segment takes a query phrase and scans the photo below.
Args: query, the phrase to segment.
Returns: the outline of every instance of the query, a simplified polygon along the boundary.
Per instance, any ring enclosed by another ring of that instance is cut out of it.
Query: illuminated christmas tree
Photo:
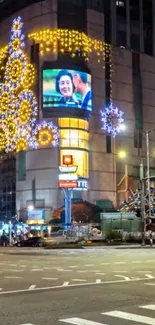
[[[4,70],[4,78],[3,83],[0,89],[0,151],[10,152],[14,151],[18,152],[27,150],[28,148],[35,149],[39,147],[51,145],[57,145],[58,141],[58,136],[57,127],[54,126],[52,122],[47,122],[43,121],[38,124],[37,119],[38,107],[36,97],[34,93],[31,89],[35,82],[35,67],[30,63],[26,54],[24,51],[25,46],[24,35],[22,31],[23,25],[21,18],[19,17],[14,19],[11,31],[11,36],[8,48],[8,59],[5,67],[1,66],[1,70]],[[3,58],[3,56],[0,60],[0,64]],[[6,54],[6,50],[4,54]]]

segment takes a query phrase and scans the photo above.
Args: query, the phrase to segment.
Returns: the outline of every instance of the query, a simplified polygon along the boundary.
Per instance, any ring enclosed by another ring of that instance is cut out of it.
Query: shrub
[[[105,238],[107,241],[122,241],[122,233],[120,231],[116,230],[109,230],[111,231],[107,231]]]

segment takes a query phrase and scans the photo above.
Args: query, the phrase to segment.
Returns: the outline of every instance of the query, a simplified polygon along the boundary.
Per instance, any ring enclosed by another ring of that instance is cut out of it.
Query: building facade
[[[16,210],[20,217],[25,216],[29,206],[33,205],[37,209],[44,209],[46,220],[51,218],[53,210],[63,204],[63,191],[58,188],[58,179],[59,169],[64,155],[73,155],[74,163],[79,166],[78,173],[81,182],[80,186],[81,190],[73,191],[73,198],[77,199],[81,198],[94,203],[101,201],[103,206],[110,202],[114,206],[118,206],[119,202],[124,199],[125,193],[117,193],[121,187],[116,186],[125,174],[125,165],[127,166],[128,180],[124,186],[136,189],[139,172],[140,155],[145,156],[146,151],[145,144],[145,130],[154,128],[155,108],[155,24],[154,20],[155,0],[148,1],[147,8],[142,0],[102,1],[84,0],[20,1],[3,0],[0,4],[0,42],[2,46],[8,43],[10,27],[13,19],[17,16],[22,16],[26,37],[26,49],[31,61],[36,66],[37,72],[35,91],[38,98],[39,108],[38,119],[52,120],[58,125],[60,138],[59,147],[55,148],[47,147],[32,151],[22,152],[18,155],[16,163]],[[43,93],[42,89],[43,71],[50,69],[64,69],[84,72],[91,76],[91,85],[93,102],[92,107],[92,114],[81,115],[80,111],[74,114],[68,110],[64,113],[56,114],[52,111],[43,109]],[[68,48],[61,45],[61,38],[55,46],[53,37],[52,49],[49,45],[47,30],[61,30],[66,31],[68,37],[70,31],[76,30],[79,34],[84,33],[93,39],[105,42],[105,48],[104,60],[100,61],[95,54],[90,52],[86,61],[81,53],[84,49],[78,45],[76,52],[71,56]],[[112,103],[124,112],[125,123],[127,127],[125,132],[114,139],[102,130],[100,110]],[[154,174],[154,145],[155,133],[150,135],[151,173]],[[123,150],[128,154],[122,161],[117,153]],[[85,184],[89,184],[86,192],[85,188]]]

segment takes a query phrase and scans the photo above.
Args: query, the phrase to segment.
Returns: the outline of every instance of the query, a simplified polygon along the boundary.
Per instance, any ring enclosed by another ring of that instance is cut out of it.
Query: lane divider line
[[[68,286],[60,285],[53,286],[47,287],[42,287],[33,289],[32,291],[43,291],[55,289],[61,289],[67,287],[67,288],[72,287],[89,286],[97,285],[97,283],[95,282],[88,282],[90,283],[86,283],[70,284],[66,285]],[[127,280],[129,281],[122,279],[124,280],[116,280],[108,281],[104,281],[100,283],[101,285],[104,284],[117,284],[127,282],[125,283],[136,282],[151,280],[148,278],[140,278],[138,279],[133,279]],[[9,294],[22,293],[30,292],[30,290],[28,289],[18,289],[20,290],[16,290],[4,291],[0,292],[0,295],[5,295]],[[155,277],[153,278],[154,280],[155,278]]]

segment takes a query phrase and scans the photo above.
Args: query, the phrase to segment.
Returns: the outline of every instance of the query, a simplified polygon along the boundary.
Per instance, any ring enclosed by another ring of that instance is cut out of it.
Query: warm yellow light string
[[[38,31],[28,34],[28,39],[40,44],[40,55],[44,55],[46,53],[52,52],[56,53],[57,51],[61,53],[65,53],[66,52],[70,53],[72,57],[75,57],[79,51],[87,62],[89,59],[89,55],[93,52],[96,54],[98,63],[105,61],[106,57],[111,50],[111,45],[99,40],[92,38],[84,33],[82,33],[76,30],[62,29],[47,29]],[[8,45],[0,49],[0,65],[2,65],[3,61],[6,57],[8,50]]]
[[[28,34],[28,38],[40,44],[40,54],[43,55],[48,52],[52,51],[53,52],[57,52],[57,49],[61,53],[70,52],[72,57],[76,56],[77,52],[81,50],[82,56],[86,59],[84,60],[89,60],[89,55],[91,52],[95,52],[97,57],[97,61],[99,62],[103,61],[106,57],[106,52],[110,51],[111,45],[108,44],[100,40],[94,39],[87,35],[76,30],[62,29],[57,29],[53,30],[48,29],[42,30],[32,33]]]

